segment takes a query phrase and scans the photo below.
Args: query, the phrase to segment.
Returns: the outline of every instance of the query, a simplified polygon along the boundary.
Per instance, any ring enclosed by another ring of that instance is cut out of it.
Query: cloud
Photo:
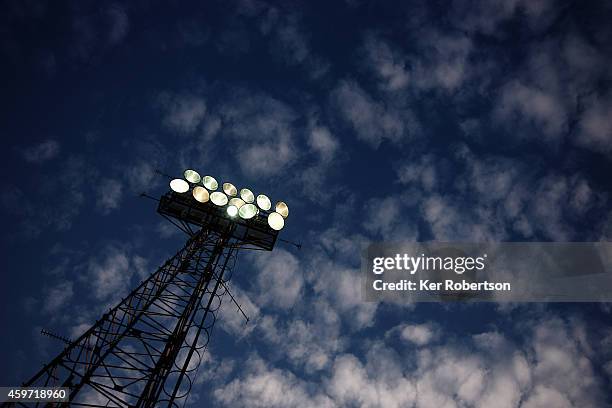
[[[401,164],[397,171],[399,182],[402,184],[415,184],[426,191],[431,191],[435,187],[438,177],[436,165],[434,162],[435,158],[431,155],[422,155],[417,162],[409,161],[407,163]]]
[[[329,162],[335,155],[339,146],[339,143],[336,137],[334,137],[327,127],[316,126],[310,130],[308,137],[308,143],[311,149],[319,154],[323,162]]]
[[[332,91],[332,103],[341,118],[348,124],[359,139],[366,142],[376,149],[385,139],[395,143],[400,141],[404,134],[404,122],[400,114],[392,109],[388,109],[381,103],[376,101],[361,88],[355,81],[340,81],[338,86]]]
[[[429,235],[420,227],[417,236],[416,221],[421,220],[436,240],[455,240],[459,239],[488,241],[504,239],[513,236],[561,241],[575,239],[597,239],[605,228],[605,219],[599,218],[585,236],[579,219],[602,212],[609,201],[608,195],[593,188],[583,173],[564,173],[546,170],[537,164],[501,156],[479,156],[463,145],[458,145],[453,156],[431,156],[407,158],[409,164],[401,166],[397,169],[399,183],[406,185],[406,190],[392,196],[373,199],[366,203],[364,226],[367,230],[381,235],[386,239],[396,236],[412,237],[421,239]],[[400,214],[419,212],[420,218],[403,219]]]
[[[193,95],[176,95],[162,94],[160,97],[160,103],[164,111],[163,123],[167,128],[180,134],[186,135],[193,134],[198,128],[205,116],[207,111],[207,107],[203,98]]]
[[[295,127],[294,121],[299,117],[289,106],[281,101],[266,95],[252,95],[244,91],[237,91],[222,107],[220,112],[224,126],[222,130],[224,136],[231,138],[235,144],[236,160],[245,175],[252,176],[269,176],[281,173],[292,164],[297,155],[294,139]]]
[[[54,158],[58,156],[60,152],[60,145],[58,141],[50,139],[33,146],[28,147],[23,150],[23,156],[25,160],[31,163],[41,164]]]
[[[413,83],[418,88],[425,90],[434,88],[443,90],[447,92],[453,92],[458,90],[470,76],[472,72],[468,59],[473,49],[472,40],[468,36],[456,35],[451,36],[435,31],[431,31],[421,37],[422,44],[422,54],[415,58],[414,65]]]
[[[214,390],[213,395],[216,400],[224,406],[241,407],[288,407],[303,407],[314,406],[324,408],[334,406],[329,398],[316,392],[307,382],[295,376],[292,372],[271,367],[258,356],[251,356],[243,365],[243,373],[241,377],[233,380],[226,385]]]
[[[516,122],[523,123],[526,125],[530,124],[543,131],[543,135],[549,138],[558,138],[563,137],[564,130],[567,130],[567,113],[564,105],[559,102],[559,96],[551,94],[536,86],[528,86],[516,80],[505,85],[502,89],[499,104],[495,113],[496,117],[504,123]]]
[[[340,317],[327,301],[312,299],[304,299],[304,304],[294,311],[299,317],[295,319],[283,319],[282,315],[266,314],[257,322],[257,334],[274,350],[273,354],[278,355],[294,367],[301,369],[308,373],[318,372],[329,368],[334,355],[345,348],[348,340],[341,335]]]
[[[69,281],[62,281],[47,289],[43,305],[43,312],[51,315],[55,314],[72,299],[74,293],[73,290],[73,283]]]
[[[437,330],[430,324],[421,324],[417,325],[406,325],[400,328],[400,338],[404,340],[414,344],[418,346],[422,346],[428,344],[437,337]]]
[[[383,85],[383,89],[391,91],[398,91],[404,89],[408,86],[411,76],[405,58],[399,53],[391,48],[387,43],[372,35],[367,35],[364,44],[364,51],[369,66],[371,66]]]
[[[606,98],[597,98],[592,101],[585,110],[580,121],[578,134],[576,142],[577,144],[594,150],[608,153],[612,152],[612,122],[610,119],[612,116],[612,97]]]
[[[127,293],[132,275],[131,264],[130,257],[126,251],[113,247],[107,247],[100,252],[100,254],[92,258],[88,263],[88,268],[89,284],[96,299],[101,300],[118,299],[123,294]]]
[[[122,198],[123,186],[119,180],[113,179],[103,179],[98,183],[96,192],[97,196],[96,204],[103,214],[107,214],[119,207]]]
[[[454,2],[451,11],[451,21],[459,27],[470,32],[476,32],[488,35],[500,36],[506,33],[498,28],[504,22],[519,15],[525,18],[528,24],[533,30],[542,31],[547,28],[549,23],[554,19],[555,15],[553,6],[554,2],[547,0],[538,0],[534,1],[524,0],[497,0],[493,1],[479,0],[475,2],[465,1]]]
[[[240,338],[249,334],[255,329],[255,323],[247,323],[242,313],[238,309],[238,304],[251,322],[257,322],[260,316],[260,308],[254,302],[246,291],[242,290],[239,286],[226,284],[235,300],[235,304],[228,295],[224,296],[219,315],[220,322],[222,329],[231,334]]]
[[[275,249],[274,254],[266,253],[258,253],[253,256],[254,265],[258,272],[256,280],[256,294],[259,304],[264,305],[269,305],[283,309],[291,308],[295,303],[301,297],[304,284],[304,280],[298,259],[293,255],[285,250],[281,249]]]
[[[129,30],[129,19],[127,14],[124,8],[119,5],[115,4],[108,8],[107,13],[110,24],[110,28],[108,36],[110,44],[116,44],[120,42],[124,39],[127,34]]]
[[[132,165],[127,167],[124,171],[126,181],[131,191],[135,193],[139,193],[156,187],[159,183],[159,178],[155,172],[155,169],[149,161],[142,160]],[[149,160],[155,161],[155,158],[150,157]]]
[[[351,268],[327,256],[319,255],[312,255],[307,266],[307,279],[319,301],[327,301],[335,313],[339,314],[352,330],[371,326],[374,322],[374,318],[377,308],[377,303],[362,302],[362,288],[359,268]]]

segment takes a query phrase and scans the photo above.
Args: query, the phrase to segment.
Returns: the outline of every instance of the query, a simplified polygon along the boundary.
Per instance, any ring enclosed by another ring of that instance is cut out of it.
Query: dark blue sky
[[[5,148],[0,196],[3,253],[0,283],[0,385],[18,385],[62,349],[60,344],[39,334],[41,327],[73,338],[179,248],[185,238],[156,214],[154,202],[137,197],[143,190],[156,197],[168,190],[165,180],[154,173],[155,168],[178,176],[187,166],[290,204],[290,215],[281,236],[304,243],[302,252],[281,244],[272,254],[242,254],[233,287],[252,320],[246,327],[232,307],[225,309],[190,402],[206,398],[214,406],[299,406],[428,407],[453,406],[596,407],[611,406],[612,334],[609,305],[399,305],[362,302],[359,274],[360,250],[370,242],[408,240],[473,241],[608,241],[612,235],[611,181],[612,167],[612,7],[605,2],[565,2],[520,0],[436,2],[357,2],[297,2],[221,1],[199,2],[2,2],[0,17],[1,92],[0,132]]]

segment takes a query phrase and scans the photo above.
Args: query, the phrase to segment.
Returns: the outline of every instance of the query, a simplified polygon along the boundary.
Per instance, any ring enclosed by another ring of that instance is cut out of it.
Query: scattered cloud
[[[277,248],[274,252],[274,254],[268,253],[255,254],[253,259],[255,267],[258,271],[256,279],[256,286],[258,295],[258,302],[263,305],[271,305],[283,309],[291,308],[301,296],[304,284],[304,279],[298,259],[293,254],[282,249]]]
[[[94,296],[99,300],[109,300],[109,296],[115,299],[119,299],[121,295],[127,293],[132,275],[131,264],[131,257],[126,251],[113,247],[108,247],[100,251],[100,254],[92,258],[88,264],[88,279]]]
[[[392,50],[387,43],[372,35],[368,35],[365,40],[364,45],[364,51],[369,64],[383,84],[383,89],[394,91],[404,90],[408,85],[410,81],[410,74],[405,57],[395,50]]]
[[[347,123],[359,139],[366,142],[376,149],[385,139],[391,142],[398,142],[404,136],[404,121],[399,112],[386,108],[383,103],[378,102],[355,82],[346,80],[339,83],[332,93],[332,104],[338,111],[339,116]]]
[[[122,198],[123,190],[123,184],[119,180],[113,179],[103,179],[98,183],[97,190],[97,197],[96,204],[103,214],[107,214],[119,207]]]
[[[73,283],[69,281],[62,281],[47,290],[43,304],[43,311],[49,315],[53,315],[55,314],[72,299],[74,293],[73,290]]]
[[[422,330],[422,325],[405,325],[401,333],[408,331],[412,340],[418,339],[421,347],[416,350],[397,349],[383,341],[372,341],[363,357],[348,353],[339,353],[323,375],[318,375],[315,383],[310,383],[286,369],[276,368],[258,356],[251,356],[244,365],[244,370],[229,384],[215,388],[214,397],[223,406],[276,406],[282,404],[286,406],[335,406],[388,407],[472,406],[479,407],[496,406],[505,407],[526,406],[530,407],[555,406],[597,407],[604,401],[603,383],[598,380],[590,362],[590,352],[582,346],[585,340],[578,340],[581,324],[543,316],[538,319],[529,321],[522,330],[522,343],[517,344],[500,332],[482,333],[457,343],[443,334],[449,340],[440,345],[422,341],[431,327]],[[289,399],[280,397],[290,388],[294,389]]]
[[[186,135],[193,134],[198,128],[205,116],[207,111],[207,107],[203,98],[193,95],[178,95],[162,94],[160,97],[160,103],[164,110],[163,122],[166,127],[179,134]]]
[[[23,149],[23,156],[26,161],[33,163],[40,164],[53,159],[59,155],[60,151],[60,145],[58,141],[51,139],[42,142],[38,144]]]
[[[236,142],[236,160],[244,174],[251,176],[268,176],[281,173],[290,165],[297,156],[295,144],[295,136],[294,121],[298,118],[293,109],[283,102],[266,95],[250,95],[244,91],[240,91],[221,108],[221,114],[224,124],[223,133]]]
[[[271,367],[262,359],[258,356],[252,356],[244,363],[242,376],[233,380],[226,385],[215,390],[213,394],[214,398],[224,406],[241,407],[303,407],[307,406],[334,407],[330,399],[317,393],[312,386],[289,371]]]
[[[126,11],[121,5],[115,4],[108,8],[107,13],[109,20],[110,24],[110,28],[108,36],[110,44],[116,44],[120,42],[125,38],[128,33],[129,29],[129,19]]]
[[[337,139],[330,131],[327,127],[322,127],[318,126],[311,129],[309,133],[308,143],[311,149],[319,154],[323,162],[329,162],[335,155],[339,147],[339,143]]]
[[[431,324],[420,324],[418,325],[405,325],[401,327],[399,331],[401,339],[414,344],[418,346],[423,346],[427,344],[436,339],[437,335],[437,329]]]
[[[593,150],[608,153],[612,152],[612,122],[610,119],[612,116],[612,97],[606,98],[598,98],[593,100],[586,109],[580,121],[577,144],[593,149]]]

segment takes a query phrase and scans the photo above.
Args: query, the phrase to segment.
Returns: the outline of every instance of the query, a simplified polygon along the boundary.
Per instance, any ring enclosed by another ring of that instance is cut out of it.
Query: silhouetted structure
[[[179,402],[188,395],[203,352],[208,343],[224,294],[228,293],[227,282],[230,278],[235,264],[238,250],[245,249],[270,251],[274,247],[278,234],[269,220],[272,212],[269,198],[260,194],[268,201],[253,213],[252,207],[245,217],[229,207],[228,200],[216,195],[217,202],[208,200],[208,192],[217,189],[217,182],[200,185],[200,175],[189,169],[185,174],[191,190],[184,191],[182,179],[172,180],[181,186],[180,191],[170,191],[159,199],[158,212],[190,236],[185,246],[77,339],[73,341],[62,338],[68,345],[61,353],[23,385],[30,387],[69,387],[70,406],[128,407],[179,406]],[[227,196],[237,195],[237,189],[227,182],[223,188]],[[246,200],[238,199],[245,205],[255,199],[247,188]],[[287,216],[287,205],[281,202],[283,211],[283,218]],[[206,200],[201,199],[205,187]],[[233,187],[227,192],[226,185]]]

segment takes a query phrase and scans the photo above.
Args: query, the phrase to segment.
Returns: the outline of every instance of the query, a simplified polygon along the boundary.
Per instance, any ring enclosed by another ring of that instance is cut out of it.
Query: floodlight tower
[[[43,405],[105,407],[174,407],[183,406],[209,338],[224,294],[228,294],[233,299],[228,287],[238,251],[246,249],[272,251],[288,213],[288,206],[280,200],[274,207],[266,195],[261,194],[256,197],[251,190],[244,188],[239,191],[232,183],[223,183],[222,189],[212,176],[201,177],[197,171],[189,169],[184,172],[184,177],[170,180],[170,190],[160,198],[157,211],[189,236],[185,246],[115,306],[102,316],[93,326],[65,348],[61,353],[23,385],[29,387],[67,387],[69,391],[69,402]]]

